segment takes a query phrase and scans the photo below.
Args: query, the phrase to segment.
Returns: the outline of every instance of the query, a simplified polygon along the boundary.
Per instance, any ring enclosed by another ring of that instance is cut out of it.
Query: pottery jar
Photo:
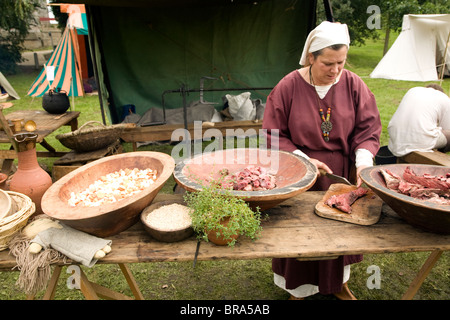
[[[11,178],[9,187],[11,191],[18,192],[29,196],[36,206],[36,211],[34,215],[37,215],[43,213],[41,209],[41,200],[45,192],[52,184],[52,178],[45,170],[40,167],[37,160],[36,143],[37,135],[33,133],[23,133],[19,134],[15,134],[14,138],[17,143],[18,162],[18,166],[17,170]]]
[[[14,132],[19,133],[21,130],[22,132],[23,123],[24,119],[11,119],[11,121],[14,126]]]
[[[223,235],[218,230],[212,229],[214,230],[208,230],[207,232],[208,240],[217,245],[221,246],[228,245],[231,241],[236,240],[239,236],[238,234],[232,235],[229,237],[225,239]],[[229,224],[228,223],[230,218],[228,217],[221,222],[225,227]]]

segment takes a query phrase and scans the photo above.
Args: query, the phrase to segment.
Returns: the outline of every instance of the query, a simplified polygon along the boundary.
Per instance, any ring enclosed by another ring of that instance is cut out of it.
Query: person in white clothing
[[[388,144],[388,148],[396,157],[401,157],[414,151],[431,152],[434,148],[444,152],[450,151],[450,99],[439,85],[431,84],[425,87],[415,87],[410,89],[404,96],[388,125],[389,140]]]

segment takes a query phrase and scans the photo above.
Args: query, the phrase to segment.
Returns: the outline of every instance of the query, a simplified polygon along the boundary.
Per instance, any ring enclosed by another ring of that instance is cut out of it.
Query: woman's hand
[[[317,174],[320,175],[319,169],[323,169],[324,170],[328,173],[332,174],[333,173],[331,169],[324,163],[316,159],[310,158],[309,161],[315,165],[317,169]]]
[[[317,174],[320,175],[319,169],[323,169],[324,170],[328,173],[333,173],[331,169],[324,163],[316,159],[310,158],[309,160],[316,166],[317,170]],[[363,165],[358,168],[356,173],[357,177],[356,186],[359,187],[361,186],[362,182],[361,178],[360,177],[360,173],[364,168],[369,167],[364,165]]]
[[[369,167],[370,166],[363,165],[359,166],[356,170],[356,172],[357,184],[356,182],[357,187],[360,187],[362,183],[362,179],[360,177],[360,172],[365,168]]]

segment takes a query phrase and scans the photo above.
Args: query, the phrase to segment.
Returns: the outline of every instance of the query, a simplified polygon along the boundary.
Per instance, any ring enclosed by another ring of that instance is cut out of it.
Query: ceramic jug
[[[15,134],[14,138],[16,142],[18,155],[18,167],[10,181],[9,190],[28,195],[35,204],[36,208],[35,215],[42,214],[41,205],[41,200],[45,192],[52,184],[52,178],[45,170],[40,167],[37,160],[36,143],[37,135],[33,133],[23,133],[19,134]]]

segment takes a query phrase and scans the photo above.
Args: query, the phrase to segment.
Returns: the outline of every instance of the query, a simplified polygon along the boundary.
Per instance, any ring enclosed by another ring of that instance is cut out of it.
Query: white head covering
[[[305,43],[300,61],[300,65],[305,66],[309,64],[308,58],[308,54],[336,44],[345,44],[349,48],[350,40],[347,25],[339,23],[333,23],[328,21],[324,21],[318,26],[310,32]]]

